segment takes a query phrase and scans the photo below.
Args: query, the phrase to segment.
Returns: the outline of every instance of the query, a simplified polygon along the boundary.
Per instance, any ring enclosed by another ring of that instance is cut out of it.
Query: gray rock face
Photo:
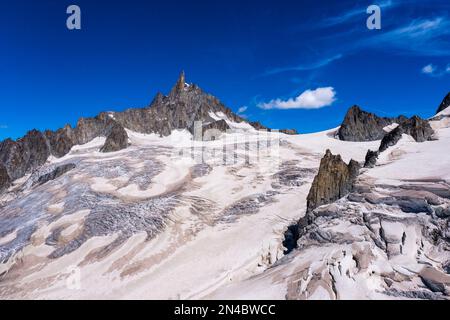
[[[73,141],[77,144],[84,144],[92,140],[97,137],[103,136],[107,136],[116,122],[106,113],[102,113],[97,116],[93,118],[80,118],[74,130],[70,130],[69,135]]]
[[[222,119],[222,120],[212,122],[202,127],[202,134],[203,140],[207,141],[212,140],[216,138],[215,133],[216,131],[225,132],[230,129],[230,128],[226,121]]]
[[[27,133],[24,137],[19,140],[19,143],[22,145],[26,162],[25,170],[28,172],[30,170],[45,163],[47,159],[50,155],[50,148],[44,135],[44,134],[37,130],[32,130]]]
[[[115,152],[124,149],[128,147],[128,136],[125,130],[121,125],[117,124],[115,124],[112,128],[103,146],[100,150],[100,152],[105,152],[103,153],[111,152]]]
[[[382,140],[379,148],[379,152],[383,152],[389,148],[389,147],[393,146],[398,143],[398,142],[401,138],[404,131],[401,126],[399,126],[384,136]]]
[[[25,153],[22,144],[18,142],[14,141],[10,139],[6,139],[0,143],[0,162],[6,169],[10,178],[14,180],[21,177],[25,174],[27,163],[26,165]]]
[[[249,124],[257,130],[267,130],[269,129],[260,123],[261,122],[256,121],[254,122],[250,122]]]
[[[59,158],[67,154],[71,149],[74,145],[74,142],[71,137],[72,136],[72,130],[70,126],[66,126],[66,127],[59,129],[55,132],[48,130],[44,133],[49,143],[52,155]]]
[[[281,129],[279,132],[289,135],[297,135],[298,133],[296,129]]]
[[[36,130],[31,130],[24,137],[16,141],[12,141],[10,138],[0,143],[0,162],[6,169],[11,179],[14,180],[21,177],[34,168],[43,164],[44,164],[50,154],[50,148],[44,135],[40,132]]]
[[[413,116],[412,118],[402,121],[397,128],[386,134],[383,138],[380,144],[378,151],[374,151],[368,150],[366,155],[364,167],[371,168],[375,166],[377,160],[380,153],[385,151],[390,147],[396,145],[401,138],[402,134],[406,134],[410,135],[418,142],[422,142],[432,140],[434,132],[427,120],[424,120],[417,116]]]
[[[434,132],[430,125],[428,121],[421,118],[417,116],[413,116],[413,117],[402,123],[400,126],[406,134],[411,135],[417,142],[421,142],[430,141]]]
[[[239,123],[244,121],[244,119],[236,115],[216,98],[204,92],[197,86],[193,84],[186,84],[183,72],[167,97],[159,93],[148,108],[142,109],[129,109],[123,112],[114,113],[114,119],[125,128],[142,133],[156,133],[162,136],[167,136],[175,129],[189,129],[192,133],[195,121],[202,121],[205,125],[215,121],[209,114],[211,112],[221,112],[231,120]]]
[[[440,105],[437,110],[436,114],[439,113],[450,106],[450,92],[449,92]]]
[[[67,164],[65,164],[57,167],[53,170],[50,172],[39,177],[36,182],[35,181],[33,185],[41,185],[46,183],[49,181],[54,180],[61,176],[67,172],[75,168],[76,166],[75,164],[71,163]]]
[[[434,132],[427,120],[424,120],[417,116],[413,116],[413,117],[403,122],[396,128],[389,133],[382,139],[379,151],[382,152],[391,146],[395,145],[401,138],[402,134],[407,134],[411,136],[418,142],[422,142],[431,140]]]
[[[360,165],[352,159],[348,165],[341,159],[340,155],[332,155],[329,149],[327,150],[325,155],[322,159],[320,164],[319,171],[313,182],[307,198],[307,210],[308,212],[322,205],[334,202],[350,193],[353,187],[353,184],[359,173]]]
[[[370,141],[382,139],[385,133],[382,128],[392,124],[392,120],[387,118],[381,118],[372,113],[361,110],[358,106],[352,106],[347,112],[338,132],[339,139],[347,141]]]
[[[372,141],[382,139],[386,132],[382,129],[385,127],[395,122],[400,122],[405,119],[403,117],[395,118],[385,118],[379,117],[374,114],[361,110],[359,106],[354,106],[349,109],[339,130],[338,135],[341,140],[348,141]]]
[[[2,192],[8,188],[11,184],[11,181],[7,171],[5,167],[1,164],[0,165],[0,192]]]
[[[49,130],[42,133],[36,130],[32,130],[24,137],[16,141],[8,139],[0,143],[0,162],[6,169],[7,173],[12,180],[18,179],[30,171],[44,164],[50,155],[61,157],[67,154],[74,145],[84,144],[97,137],[103,136],[108,138],[102,151],[107,152],[115,151],[126,148],[128,139],[125,128],[142,133],[156,133],[166,137],[175,129],[187,129],[192,132],[195,121],[202,121],[205,128],[213,128],[223,131],[229,128],[224,120],[217,121],[210,116],[211,112],[225,114],[231,121],[238,122],[246,121],[235,114],[215,97],[204,92],[194,84],[189,85],[185,81],[185,76],[182,72],[180,77],[168,96],[158,93],[149,107],[138,109],[129,109],[122,112],[104,112],[93,118],[81,118],[74,129],[68,125],[54,132]]]
[[[374,167],[378,158],[379,154],[379,152],[378,151],[374,151],[368,150],[367,154],[366,154],[364,166],[366,168],[370,168]]]

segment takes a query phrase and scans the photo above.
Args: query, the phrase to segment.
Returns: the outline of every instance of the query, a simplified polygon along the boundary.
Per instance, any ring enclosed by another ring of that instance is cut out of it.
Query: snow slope
[[[104,154],[97,151],[104,141],[98,139],[86,145],[74,147],[70,153],[61,159],[50,159],[47,165],[75,163],[76,167],[61,178],[27,190],[20,189],[27,179],[19,180],[1,200],[5,204],[0,210],[0,275],[0,298],[5,299],[162,299],[227,298],[274,299],[299,298],[320,299],[337,298],[327,285],[311,280],[327,259],[339,260],[341,267],[335,266],[327,275],[334,279],[337,292],[348,292],[338,298],[387,298],[380,290],[384,278],[354,272],[355,262],[347,252],[364,251],[370,242],[339,244],[332,243],[296,251],[285,257],[282,243],[286,229],[305,214],[306,196],[326,148],[343,156],[343,160],[363,161],[368,149],[377,149],[379,142],[345,142],[334,139],[335,129],[313,134],[290,136],[278,133],[260,133],[242,128],[238,133],[227,133],[216,141],[204,142],[192,141],[188,131],[174,131],[171,136],[163,138],[127,131],[132,146],[119,152]],[[409,179],[438,179],[449,181],[449,156],[441,151],[449,145],[450,128],[438,128],[439,140],[418,144],[405,137],[400,144],[383,155],[378,166],[364,172],[363,181],[398,185]],[[392,270],[393,265],[384,251],[370,248],[369,270]],[[366,230],[343,220],[334,222],[331,228],[349,236],[364,239]],[[291,275],[307,269],[305,274],[307,294],[300,294]],[[397,234],[396,225],[385,222],[384,230]],[[348,270],[351,278],[338,276]],[[230,125],[239,129],[241,124]]]

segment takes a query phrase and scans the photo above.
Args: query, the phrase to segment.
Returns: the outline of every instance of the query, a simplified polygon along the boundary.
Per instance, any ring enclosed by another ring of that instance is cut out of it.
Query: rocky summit
[[[106,139],[105,143],[101,149],[100,148],[100,152],[115,152],[127,148],[128,144],[128,136],[125,129],[119,124],[117,123],[115,124],[114,124]]]
[[[407,118],[402,117],[392,118],[380,117],[372,113],[367,112],[363,110],[358,106],[355,105],[349,109],[338,131],[338,136],[341,140],[348,141],[373,141],[382,139],[386,132],[384,128],[394,123],[398,123],[403,121]]]
[[[340,155],[333,155],[330,150],[326,150],[326,152],[320,163],[319,171],[313,181],[311,188],[307,197],[307,211],[310,211],[322,205],[333,202],[345,196],[352,190],[353,184],[359,172],[360,166],[357,161],[351,160],[348,165],[342,160]]]
[[[60,158],[68,154],[73,146],[85,144],[98,137],[106,137],[105,145],[99,151],[104,152],[113,152],[121,150],[128,146],[128,137],[125,129],[140,133],[149,134],[153,133],[163,136],[169,136],[174,129],[186,129],[194,134],[194,125],[197,121],[201,126],[199,130],[202,137],[207,130],[214,129],[222,132],[231,129],[225,120],[237,123],[247,123],[244,119],[235,114],[215,97],[206,93],[196,85],[186,83],[185,75],[183,71],[168,95],[157,94],[150,105],[144,108],[134,108],[119,112],[103,112],[93,118],[80,118],[75,128],[68,125],[55,131],[47,130],[43,133],[37,130],[30,131],[22,138],[16,141],[9,139],[0,142],[0,164],[4,166],[11,180],[19,179],[45,163],[50,155]],[[266,128],[258,123],[253,126],[250,122],[249,126],[258,129]],[[296,134],[294,130],[286,130],[286,134]]]

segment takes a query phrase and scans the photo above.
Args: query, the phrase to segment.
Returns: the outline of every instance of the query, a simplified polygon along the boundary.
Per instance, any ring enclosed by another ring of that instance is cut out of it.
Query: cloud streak
[[[239,108],[237,112],[239,114],[241,114],[245,112],[248,108],[247,106],[243,106]]]
[[[383,32],[375,36],[360,41],[358,45],[388,49],[395,49],[401,51],[399,53],[428,56],[450,56],[450,45],[448,39],[450,35],[450,20],[446,17],[435,17],[428,19],[416,19],[407,24],[390,31]]]
[[[331,57],[316,61],[309,64],[305,64],[294,66],[276,68],[269,70],[264,73],[264,76],[277,74],[290,71],[307,71],[321,68],[326,66],[333,62],[342,58],[342,54],[338,54]]]
[[[330,27],[348,23],[353,21],[359,16],[365,17],[366,13],[367,6],[362,6],[357,8],[356,8],[340,15],[327,18],[320,22],[319,25],[321,27]],[[388,0],[377,4],[381,9],[384,9],[397,6],[400,3],[391,1],[392,0]]]
[[[432,74],[436,71],[436,67],[431,64],[429,64],[425,66],[422,69],[422,73],[427,74]]]
[[[447,74],[450,74],[450,64],[443,68],[442,69],[432,64],[427,64],[429,65],[424,66],[421,70],[422,73],[432,77],[440,77]]]
[[[287,100],[277,99],[271,100],[270,102],[258,104],[258,107],[265,110],[276,109],[281,109],[285,110],[290,109],[317,109],[325,107],[331,105],[336,99],[336,93],[333,87],[324,87],[322,88],[318,88],[314,90],[307,90],[302,93],[298,96]]]

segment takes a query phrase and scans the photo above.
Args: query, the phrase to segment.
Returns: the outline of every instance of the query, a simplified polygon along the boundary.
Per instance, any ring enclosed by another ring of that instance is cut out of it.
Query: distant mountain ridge
[[[187,83],[184,72],[181,72],[177,82],[167,96],[159,92],[148,107],[142,108],[131,108],[121,112],[103,112],[93,118],[80,118],[75,128],[68,125],[55,131],[47,130],[43,132],[34,129],[18,140],[6,139],[0,143],[0,189],[5,188],[13,181],[24,176],[45,163],[50,156],[60,158],[67,154],[73,146],[84,144],[98,137],[107,137],[105,144],[99,151],[103,152],[111,152],[120,150],[128,146],[128,137],[125,129],[146,134],[154,133],[163,136],[169,136],[174,129],[186,129],[193,133],[195,121],[201,121],[203,125],[202,131],[213,129],[224,131],[230,128],[224,119],[217,119],[217,114],[234,123],[247,123],[250,128],[271,130],[256,122],[250,123],[236,114],[215,97],[206,93],[196,85]],[[296,130],[281,130],[288,134],[296,134]]]

